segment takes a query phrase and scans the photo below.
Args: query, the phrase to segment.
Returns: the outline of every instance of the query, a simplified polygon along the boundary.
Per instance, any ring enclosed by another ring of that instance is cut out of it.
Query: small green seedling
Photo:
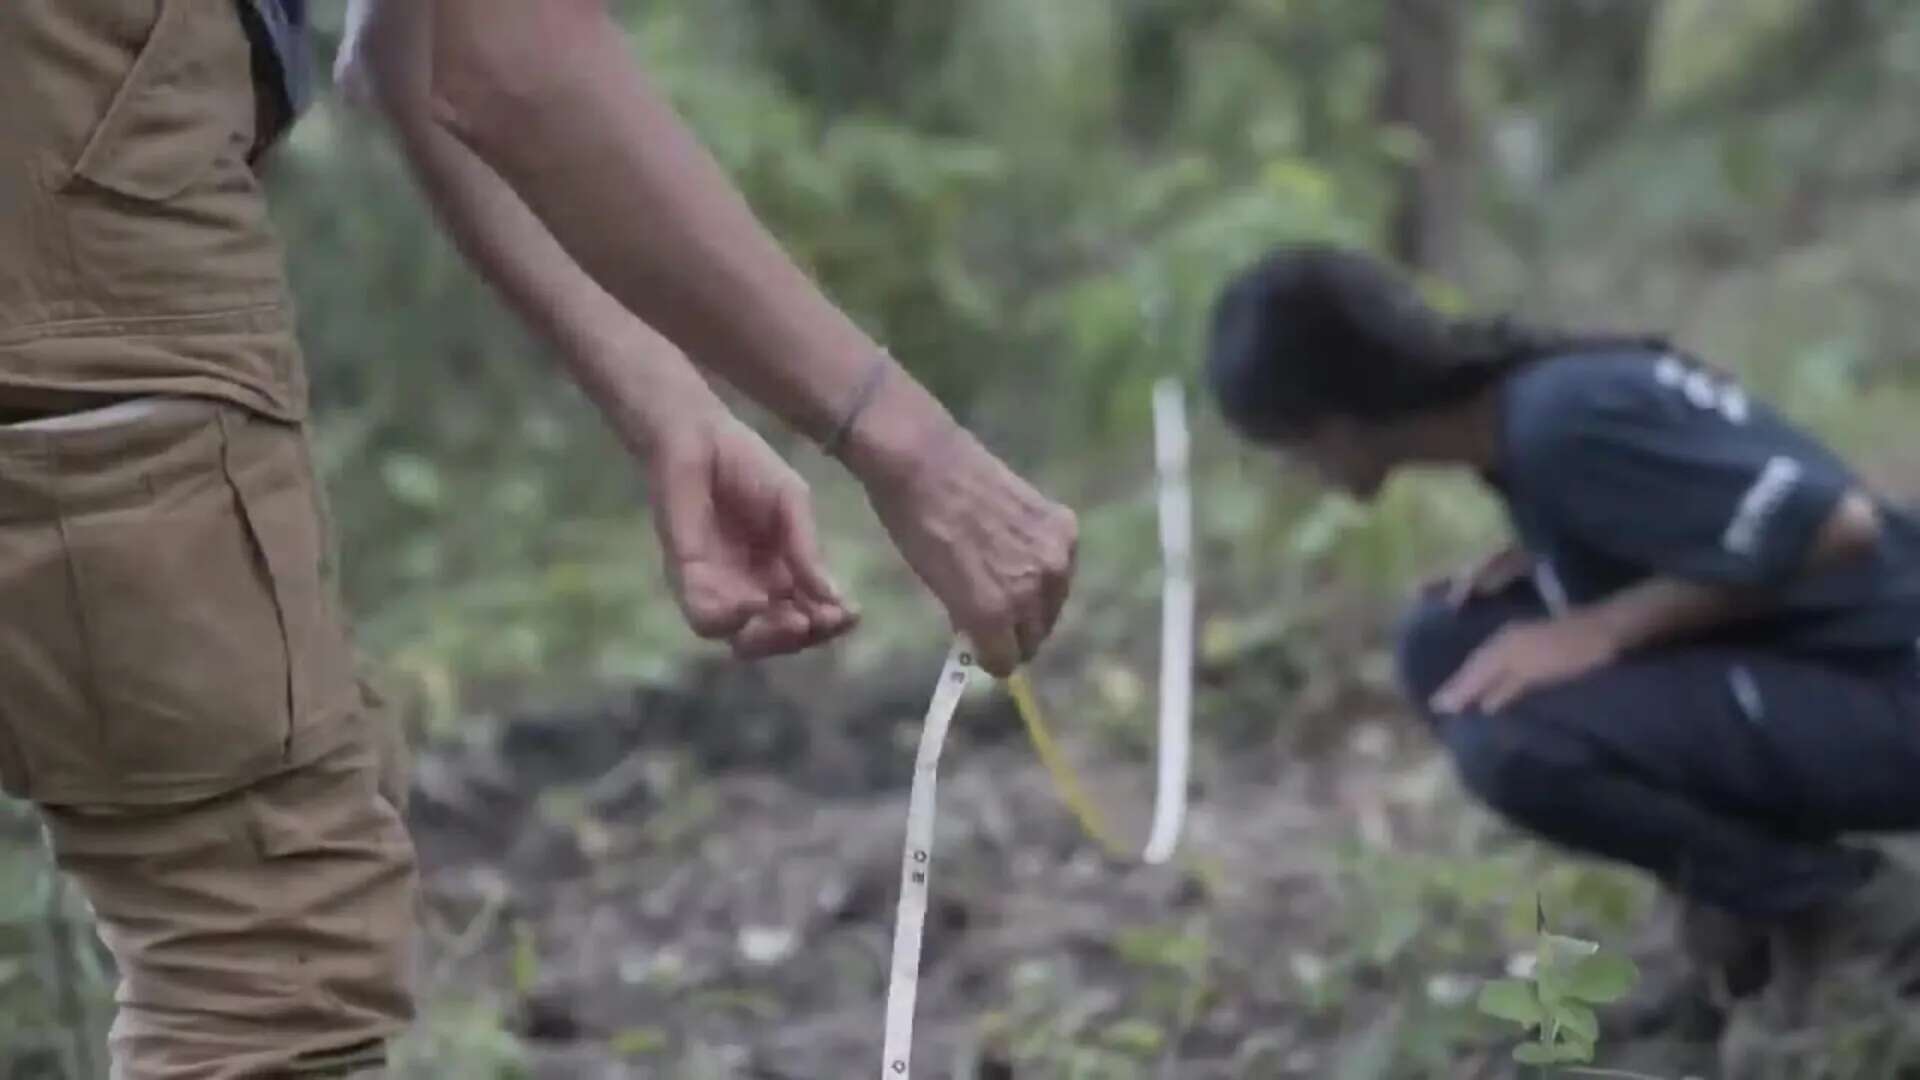
[[[1600,1026],[1595,1008],[1619,1001],[1629,993],[1640,977],[1636,966],[1629,958],[1601,951],[1599,944],[1549,932],[1543,905],[1536,901],[1536,963],[1528,977],[1495,980],[1484,986],[1478,1000],[1478,1010],[1489,1016],[1518,1025],[1528,1038],[1515,1049],[1514,1058],[1522,1064],[1545,1067],[1586,1065],[1594,1060]]]

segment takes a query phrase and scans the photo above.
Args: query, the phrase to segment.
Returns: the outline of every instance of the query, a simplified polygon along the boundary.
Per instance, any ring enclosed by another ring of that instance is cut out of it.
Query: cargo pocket
[[[92,299],[114,303],[122,314],[164,316],[238,309],[279,299],[279,255],[267,223],[265,200],[246,158],[254,128],[251,50],[232,0],[159,0],[157,18],[60,181],[55,205],[64,218],[74,265]]]
[[[330,572],[331,548],[319,482],[314,470],[304,427],[229,409],[220,416],[227,444],[226,474],[242,512],[251,541],[270,582],[288,659],[287,680],[291,752],[305,759],[331,749],[345,734],[316,731],[321,728],[338,729],[349,715],[359,715],[360,700],[351,642],[335,594]]]
[[[132,199],[160,202],[179,196],[214,164],[232,135],[227,125],[217,122],[222,113],[215,93],[219,85],[208,70],[218,57],[195,39],[194,23],[219,0],[160,0],[154,27],[76,159],[64,188],[69,191],[89,183]]]
[[[322,716],[328,703],[323,678],[338,680],[329,644],[340,633],[317,600],[319,528],[307,490],[300,431],[221,409],[180,445],[167,448],[142,472],[145,496],[130,504],[67,517],[65,524],[102,743],[113,791],[124,801],[201,797],[248,783],[291,762],[305,724]]]
[[[69,515],[65,527],[99,722],[104,779],[127,801],[211,794],[263,774],[283,760],[291,729],[289,653],[269,568],[261,556],[223,466],[219,425],[210,418],[186,448],[170,447],[171,466],[145,479],[145,499]]]
[[[21,482],[22,463],[15,457],[0,459],[0,563],[0,790],[22,799],[86,797],[100,793],[102,740],[63,533],[51,500],[41,498],[31,477]]]

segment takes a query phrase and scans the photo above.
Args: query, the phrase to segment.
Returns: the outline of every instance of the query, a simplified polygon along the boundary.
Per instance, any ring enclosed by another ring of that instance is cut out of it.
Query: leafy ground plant
[[[1487,1016],[1518,1025],[1526,1039],[1513,1051],[1516,1062],[1591,1076],[1638,1077],[1642,1080],[1658,1080],[1638,1073],[1592,1068],[1599,1037],[1599,1022],[1596,1008],[1619,1001],[1629,993],[1640,977],[1636,965],[1627,957],[1603,951],[1598,943],[1550,932],[1543,905],[1536,903],[1537,945],[1531,970],[1525,976],[1494,980],[1483,987],[1477,1006]]]

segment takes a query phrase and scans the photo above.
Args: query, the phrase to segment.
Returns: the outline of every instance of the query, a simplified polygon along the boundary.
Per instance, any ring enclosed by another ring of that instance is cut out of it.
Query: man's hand
[[[753,659],[798,651],[837,637],[858,621],[831,580],[818,548],[810,495],[804,481],[749,427],[718,407],[705,416],[675,426],[655,439],[649,459],[650,496],[670,582],[689,625],[704,638],[727,641],[737,656]]]
[[[1530,553],[1516,545],[1511,545],[1487,556],[1474,565],[1455,574],[1437,586],[1444,590],[1447,603],[1456,610],[1471,600],[1498,594],[1533,571],[1534,561]]]
[[[891,478],[867,483],[872,505],[904,557],[948,611],[955,628],[971,640],[986,671],[1001,678],[1032,657],[1053,628],[1068,594],[1077,549],[1077,523],[1073,512],[1041,495],[981,446],[970,434],[957,427],[920,455],[916,466]]]
[[[1516,622],[1502,629],[1473,654],[1431,700],[1431,707],[1441,715],[1477,710],[1496,713],[1530,693],[1577,679],[1615,662],[1622,650],[1617,635],[1605,620],[1579,613],[1558,619]]]

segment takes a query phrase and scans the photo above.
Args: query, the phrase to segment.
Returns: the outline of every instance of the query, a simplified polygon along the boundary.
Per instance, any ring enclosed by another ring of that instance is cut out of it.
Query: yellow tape
[[[1060,751],[1046,723],[1036,695],[1024,670],[1018,670],[1008,677],[1005,683],[1037,754],[1048,772],[1061,799],[1086,833],[1113,859],[1132,860],[1135,853],[1121,845],[1080,784],[1077,775]],[[1216,861],[1189,854],[1177,860],[1208,893],[1218,895],[1226,885],[1223,869]]]
[[[1111,858],[1131,859],[1131,852],[1120,844],[1080,785],[1076,774],[1060,752],[1047,726],[1032,687],[1024,671],[1015,671],[1005,682],[1037,754],[1050,775],[1062,800],[1084,829]]]

